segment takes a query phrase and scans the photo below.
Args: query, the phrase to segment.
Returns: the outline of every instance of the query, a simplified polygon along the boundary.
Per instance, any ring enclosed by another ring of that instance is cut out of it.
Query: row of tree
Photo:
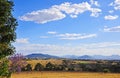
[[[42,64],[38,63],[36,64],[34,68],[33,68],[31,64],[27,64],[26,66],[22,68],[22,71],[34,71],[32,70],[37,71],[77,71],[92,72],[109,72],[120,73],[120,64],[113,64],[115,65],[111,64],[103,64],[95,63],[91,64],[93,63],[89,64],[90,63],[86,64],[81,64],[83,63],[75,64],[64,64],[64,63],[60,65],[56,65],[51,63],[50,61],[49,63],[47,63],[44,67]]]

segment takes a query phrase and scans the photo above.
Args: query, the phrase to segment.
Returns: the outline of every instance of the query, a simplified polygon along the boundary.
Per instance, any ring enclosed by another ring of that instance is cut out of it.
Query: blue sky
[[[104,1],[100,0],[41,0],[36,0],[38,1],[32,0],[14,0],[14,5],[15,3],[13,15],[17,18],[19,26],[18,26],[16,31],[17,35],[17,39],[15,43],[14,44],[16,48],[17,53],[21,53],[25,55],[27,54],[36,53],[40,53],[56,55],[60,56],[63,55],[117,55],[115,54],[120,55],[120,0],[108,0]]]

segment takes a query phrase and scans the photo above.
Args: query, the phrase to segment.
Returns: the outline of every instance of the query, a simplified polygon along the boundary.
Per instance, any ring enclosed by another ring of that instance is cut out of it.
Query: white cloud
[[[107,11],[111,14],[115,11],[113,10],[112,10]]]
[[[120,10],[120,0],[113,0],[115,1],[109,4],[110,6],[114,6],[115,11],[116,10]]]
[[[77,15],[70,15],[71,18],[77,18]]]
[[[29,43],[28,38],[19,38],[21,39],[16,39],[16,42],[14,43],[24,44]]]
[[[101,5],[97,2],[99,1],[91,0],[90,1],[91,5],[94,5],[99,7]]]
[[[58,33],[55,31],[49,31],[46,33],[54,35]]]
[[[92,12],[90,16],[97,17],[98,17],[101,12],[101,9],[95,8],[91,8],[91,12]]]
[[[104,31],[105,32],[120,32],[120,26],[114,26],[116,27],[106,28],[105,26]]]
[[[18,53],[24,53],[26,56],[26,54],[35,53],[42,53],[46,54],[59,55],[57,56],[64,55],[69,55],[67,54],[76,55],[87,55],[85,54],[90,55],[106,55],[119,54],[120,56],[120,42],[104,42],[100,43],[92,43],[88,44],[72,45],[63,45],[65,44],[61,45],[57,45],[45,44],[35,44],[31,43],[20,45],[15,44],[17,52]]]
[[[68,3],[64,3],[60,5],[57,5],[53,6],[53,7],[58,9],[66,13],[67,14],[71,15],[75,15],[78,16],[76,15],[86,12],[84,11],[89,11],[91,9],[91,5],[89,3],[85,2],[84,2],[77,4],[73,4],[66,2]]]
[[[87,11],[90,12],[91,12],[91,16],[96,17],[98,17],[101,12],[101,9],[97,8],[94,8],[90,5],[94,5],[93,4],[97,6],[98,4],[98,2],[94,1],[96,2],[94,2],[91,4],[87,3],[89,2],[84,2],[76,4],[74,4],[67,2],[63,3],[59,5],[55,5],[48,9],[45,9],[31,12],[24,15],[20,17],[20,20],[27,21],[32,21],[38,23],[46,23],[48,22],[62,19],[66,17],[66,15],[70,15],[71,18],[76,18],[78,15],[83,13]]]
[[[98,36],[95,34],[91,34],[85,35],[87,34],[82,34],[70,33],[64,33],[66,34],[62,34],[56,35],[60,38],[58,39],[67,40],[76,40],[83,39],[92,38]]]
[[[40,36],[40,38],[50,38],[47,36]]]
[[[66,40],[76,40],[85,39],[97,37],[97,34],[87,34],[83,33],[85,34],[73,33],[63,33],[63,34],[53,31],[48,31],[47,34],[51,34],[52,35],[51,38],[53,37],[57,39]],[[44,38],[45,37],[46,39],[46,36],[42,36],[39,38]],[[48,36],[47,37],[48,39]]]
[[[111,47],[120,46],[120,43],[114,42],[103,42],[99,43],[92,43],[88,45],[89,44],[83,44],[84,47],[93,48],[93,47],[96,48],[102,48]]]
[[[85,13],[83,12],[89,11],[92,13],[90,14],[95,14],[99,15],[101,11],[101,9],[97,8],[93,8],[90,6],[92,5],[87,2],[84,2],[76,4],[72,4],[68,2],[64,3],[60,5],[57,5],[53,6],[53,7],[58,9],[66,13],[67,14],[69,14],[72,18],[73,16],[73,18],[78,16],[78,14]]]
[[[29,21],[33,21],[37,23],[44,23],[48,22],[62,19],[66,17],[66,15],[61,12],[59,12],[61,11],[55,8],[49,8],[51,9],[46,9],[42,10],[34,11],[30,13],[28,13],[20,17],[20,20]]]
[[[112,16],[113,15],[108,15],[103,18],[106,20],[114,20],[118,18],[120,16],[116,15]]]

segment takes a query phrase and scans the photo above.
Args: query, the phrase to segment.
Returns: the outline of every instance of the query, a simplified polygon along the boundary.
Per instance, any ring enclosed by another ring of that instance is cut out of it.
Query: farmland
[[[16,73],[12,74],[12,78],[119,78],[120,76],[120,74],[108,73],[91,73],[77,72],[57,72],[59,71],[56,72],[52,71],[54,72],[48,71],[50,72],[46,71],[41,71],[43,72],[28,72]]]
[[[38,60],[32,59],[28,59],[27,61],[28,65],[24,68],[23,67],[23,71],[32,71],[36,70],[37,71],[42,71],[40,70],[45,71],[74,71],[89,72],[107,72],[116,73],[120,73],[120,61],[115,60],[111,61],[113,60],[81,60],[65,59],[36,59]]]
[[[47,63],[51,62],[53,64],[58,65],[62,64],[64,59],[50,59],[44,60],[46,59],[41,59],[37,60],[33,59],[31,60],[27,60],[27,63],[31,64],[33,67],[34,68],[37,63],[41,63],[44,67]],[[96,61],[91,61],[77,60],[72,61],[74,60],[72,60],[67,61],[75,64],[83,63],[87,64],[88,63],[96,63]]]
[[[62,60],[60,59],[50,59],[44,60],[46,59],[42,59],[40,60],[28,60],[27,62],[29,63],[34,67],[36,63],[40,63],[44,66],[49,62],[51,62],[53,64],[58,64],[56,65],[62,64]]]

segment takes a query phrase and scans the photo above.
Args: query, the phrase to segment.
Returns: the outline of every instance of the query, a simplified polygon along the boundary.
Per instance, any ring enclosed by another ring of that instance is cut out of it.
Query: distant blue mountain
[[[42,54],[41,53],[37,54],[31,54],[24,56],[27,58],[28,58],[35,59],[33,58],[43,59],[56,58],[60,58],[57,56],[50,55],[46,54]]]
[[[118,55],[105,56],[101,55],[96,55],[92,56],[86,55],[80,56],[70,55],[66,55],[68,56],[64,56],[64,58],[75,59],[83,59],[88,60],[86,59],[91,60],[120,60],[120,56]]]
[[[79,56],[73,55],[66,55],[62,56],[62,58],[66,58],[73,59],[78,59]]]
[[[87,59],[85,60],[89,59],[93,59],[94,58],[88,55],[82,55],[84,56],[79,56],[78,59]]]
[[[101,55],[96,55],[92,56],[86,55],[81,56],[69,55],[62,56],[60,57],[46,54],[42,54],[41,53],[37,54],[31,54],[24,56],[27,58],[36,59],[34,58],[40,59],[44,59],[55,58],[53,59],[62,58],[75,59],[79,59],[90,60],[120,60],[120,56],[118,55],[105,56]]]

